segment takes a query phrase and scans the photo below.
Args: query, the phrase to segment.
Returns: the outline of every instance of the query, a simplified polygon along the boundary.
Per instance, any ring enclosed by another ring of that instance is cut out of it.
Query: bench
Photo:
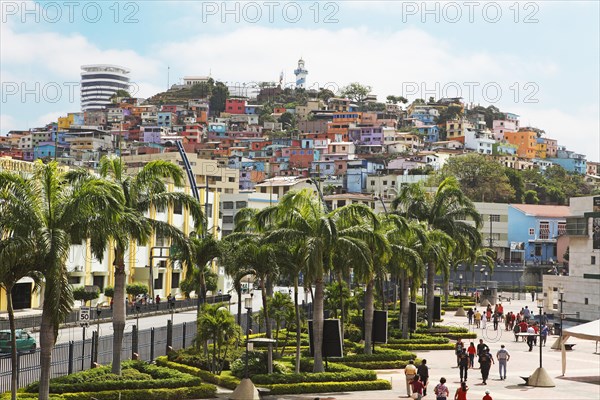
[[[573,350],[573,347],[577,344],[569,344],[565,343],[564,346],[565,346],[565,350],[569,351]]]

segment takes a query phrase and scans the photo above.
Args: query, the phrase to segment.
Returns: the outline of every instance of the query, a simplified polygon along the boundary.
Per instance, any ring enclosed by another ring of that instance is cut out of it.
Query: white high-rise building
[[[120,89],[128,91],[130,88],[128,75],[130,70],[121,66],[104,64],[97,64],[93,65],[85,65],[81,67],[81,107],[82,111],[105,109],[111,102],[110,98]]]
[[[308,74],[308,72],[305,68],[305,64],[303,59],[298,60],[298,68],[294,70],[294,74],[296,75],[296,88],[306,89],[306,78]]]

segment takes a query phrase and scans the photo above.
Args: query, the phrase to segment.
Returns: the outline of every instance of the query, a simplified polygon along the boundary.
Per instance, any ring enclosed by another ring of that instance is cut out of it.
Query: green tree
[[[13,237],[10,229],[4,229],[5,225],[4,218],[10,216],[12,210],[7,210],[10,206],[6,204],[7,197],[0,195],[0,232],[2,239],[0,239],[0,288],[5,290],[7,301],[7,309],[9,320],[9,327],[11,334],[11,400],[16,400],[18,385],[18,371],[16,337],[16,325],[13,304],[12,290],[18,281],[25,277],[29,277],[33,279],[34,283],[33,291],[38,291],[44,278],[38,270],[41,260],[37,259],[39,253],[31,250],[36,249],[36,244],[31,238]]]
[[[515,170],[511,168],[504,167],[503,172],[507,176],[509,184],[511,185],[514,191],[514,195],[511,202],[516,203],[522,203],[525,189],[524,182],[523,178],[519,171]]]
[[[187,209],[196,227],[204,226],[204,216],[199,202],[191,196],[181,192],[167,192],[167,179],[176,187],[183,187],[184,181],[182,169],[175,164],[162,160],[151,161],[145,165],[135,174],[128,175],[125,171],[125,165],[119,157],[103,157],[100,161],[100,175],[106,180],[118,186],[122,194],[122,214],[116,223],[107,224],[97,228],[98,238],[92,241],[92,247],[102,253],[110,241],[113,241],[115,271],[114,276],[113,321],[113,352],[112,373],[121,375],[121,350],[126,318],[125,301],[126,286],[125,255],[130,243],[134,241],[145,244],[149,241],[151,234],[168,239],[186,259],[190,259],[191,250],[186,236],[178,229],[166,222],[146,217],[154,211],[163,211],[178,204]],[[76,171],[82,181],[91,179],[85,171]]]
[[[318,95],[317,95],[319,99],[324,100],[322,101],[326,102],[331,98],[335,97],[335,93],[334,92],[330,90],[325,88],[321,88],[319,91]]]
[[[434,195],[427,192],[422,185],[416,184],[405,186],[392,203],[392,208],[407,218],[423,222],[427,230],[439,230],[454,240],[456,251],[462,253],[467,247],[478,248],[481,243],[481,237],[478,230],[482,223],[480,214],[476,210],[473,204],[460,189],[454,178],[446,178],[438,187]],[[434,291],[434,278],[437,271],[438,263],[434,258],[429,258],[427,264],[427,311],[429,316],[433,315]],[[433,321],[430,317],[427,325],[432,326]],[[473,221],[474,225],[465,220],[468,218]]]
[[[74,300],[79,301],[81,301],[82,306],[86,304],[86,302],[94,300],[98,298],[100,294],[99,290],[86,291],[86,287],[80,286],[78,287],[73,289],[73,296]]]
[[[283,129],[287,131],[288,130],[292,130],[296,128],[296,119],[294,115],[289,112],[285,112],[279,117],[278,122],[282,123]]]
[[[114,296],[114,288],[111,286],[106,286],[104,290],[104,295],[112,299]]]
[[[92,244],[96,244],[100,233],[99,227],[114,224],[122,212],[123,197],[119,187],[101,179],[90,179],[80,183],[74,183],[67,174],[60,170],[56,162],[44,164],[40,160],[34,164],[34,174],[26,178],[17,174],[0,173],[0,191],[3,200],[2,227],[3,232],[11,232],[13,238],[32,239],[36,247],[30,251],[37,251],[41,260],[38,271],[44,275],[45,283],[42,317],[40,332],[40,369],[39,400],[49,399],[49,382],[52,350],[56,341],[59,324],[64,321],[72,309],[73,299],[71,287],[68,282],[68,275],[66,264],[71,243],[80,242],[86,238],[91,238]],[[92,245],[92,254],[98,259],[102,259],[103,248]]]
[[[526,204],[539,204],[540,201],[535,190],[527,190],[524,194],[524,200]]]
[[[211,341],[212,350],[211,361],[211,373],[219,375],[223,368],[223,364],[230,346],[233,342],[240,334],[240,327],[236,324],[233,316],[223,304],[204,304],[203,309],[198,319],[198,335],[195,343]]]
[[[370,93],[372,89],[370,86],[363,85],[357,82],[354,82],[343,88],[342,88],[341,92],[342,96],[346,97],[351,100],[359,104],[364,102],[364,101]]]
[[[269,305],[275,325],[275,352],[279,351],[278,350],[279,340],[279,333],[282,326],[288,318],[291,312],[293,316],[294,305],[291,299],[288,295],[279,292],[275,292],[273,296],[268,301]]]
[[[507,202],[514,198],[516,192],[511,185],[509,179],[505,173],[503,167],[494,161],[482,155],[475,153],[471,153],[458,157],[452,157],[445,164],[438,178],[440,181],[447,177],[452,176],[458,180],[462,192],[469,198],[475,201],[488,202]]]
[[[214,86],[214,82],[212,78],[209,78],[209,80],[205,82],[201,82],[197,84],[193,85],[190,91],[192,96],[195,98],[206,98],[211,97],[213,90]]]
[[[220,82],[216,82],[213,88],[209,101],[209,105],[211,113],[218,115],[225,110],[225,105],[226,101],[229,97],[229,92],[228,88],[224,83]]]
[[[130,98],[132,97],[128,91],[122,89],[118,89],[110,98],[111,102],[116,102],[117,98]]]
[[[141,296],[148,294],[149,290],[147,285],[140,282],[134,282],[134,283],[126,285],[126,291],[127,295],[131,296],[132,300],[135,300],[138,296],[143,295]]]

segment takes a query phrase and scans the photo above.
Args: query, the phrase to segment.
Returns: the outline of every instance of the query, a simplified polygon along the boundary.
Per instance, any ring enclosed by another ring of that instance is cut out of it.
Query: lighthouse
[[[306,79],[308,72],[305,68],[304,60],[299,58],[297,70],[296,68],[294,71],[295,76],[296,74],[296,88],[298,88],[305,89]]]

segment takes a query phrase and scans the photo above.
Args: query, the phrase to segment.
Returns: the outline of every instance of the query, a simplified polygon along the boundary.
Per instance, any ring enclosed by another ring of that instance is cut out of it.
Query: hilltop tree
[[[363,85],[357,82],[354,82],[343,88],[341,92],[343,96],[358,103],[362,103],[370,93],[372,89],[370,86]]]
[[[209,78],[207,82],[201,82],[192,86],[191,91],[191,95],[195,98],[207,98],[211,96],[214,88],[215,87],[213,79]]]
[[[494,161],[489,159],[482,155],[476,153],[472,153],[457,157],[450,158],[444,166],[440,174],[437,178],[440,181],[449,176],[453,176],[458,180],[462,192],[473,201],[503,202],[507,202],[513,199],[515,195],[515,190],[511,185],[509,179],[503,170],[503,167]]]
[[[229,95],[229,90],[225,84],[221,82],[216,82],[213,88],[209,101],[209,106],[211,112],[218,115],[225,110],[225,103]]]

